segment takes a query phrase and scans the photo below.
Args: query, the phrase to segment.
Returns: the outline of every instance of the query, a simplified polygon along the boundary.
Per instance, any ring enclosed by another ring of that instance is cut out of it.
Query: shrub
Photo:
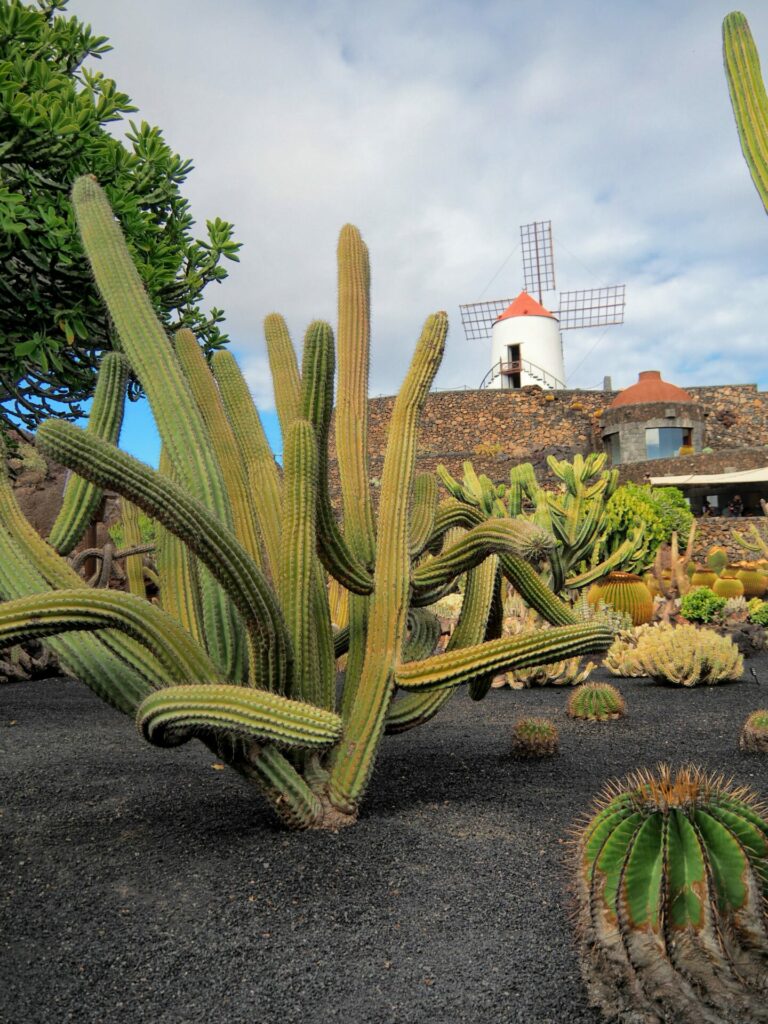
[[[642,770],[604,788],[575,839],[575,864],[581,970],[592,1001],[612,1020],[652,1022],[757,1021],[765,1017],[764,954],[768,941],[763,896],[768,875],[768,825],[763,807],[752,793],[689,765],[673,773],[668,765],[660,765],[655,774]]]
[[[727,599],[714,594],[709,588],[703,587],[691,591],[682,597],[680,609],[681,615],[690,622],[708,623],[713,620],[717,612],[724,608]]]
[[[515,722],[512,732],[512,755],[516,757],[533,759],[556,755],[559,748],[559,736],[555,725],[548,719],[541,717],[520,718]]]
[[[768,627],[768,602],[760,602],[759,607],[750,610],[748,615],[749,621],[755,624]]]
[[[729,637],[719,635],[712,630],[698,628],[693,625],[682,625],[666,630],[650,630],[641,637],[636,651],[637,662],[651,678],[657,681],[690,687],[702,684],[712,685],[722,681],[739,679],[743,671],[743,659],[736,646]]]

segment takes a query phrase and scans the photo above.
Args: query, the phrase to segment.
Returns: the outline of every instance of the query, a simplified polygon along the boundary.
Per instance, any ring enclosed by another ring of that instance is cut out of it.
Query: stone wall
[[[711,546],[718,545],[725,547],[732,561],[759,559],[761,555],[751,553],[738,545],[733,539],[734,529],[741,533],[747,533],[754,524],[768,542],[768,517],[745,517],[737,518],[715,517],[697,519],[697,529],[693,556],[696,561],[703,562],[706,557],[706,553]]]

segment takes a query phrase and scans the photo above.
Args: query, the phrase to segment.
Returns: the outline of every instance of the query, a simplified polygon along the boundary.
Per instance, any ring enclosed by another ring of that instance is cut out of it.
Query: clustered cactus
[[[539,525],[507,517],[488,520],[453,499],[439,505],[434,477],[413,474],[419,418],[442,355],[448,323],[444,312],[428,317],[393,411],[376,520],[368,488],[367,423],[370,275],[367,250],[356,228],[345,227],[339,241],[339,320],[337,346],[330,325],[317,321],[307,329],[300,368],[283,319],[272,314],[265,327],[284,444],[283,473],[274,461],[243,377],[229,352],[215,352],[210,367],[191,332],[180,330],[171,346],[147,299],[112,211],[96,181],[87,177],[76,182],[72,197],[86,252],[120,338],[122,352],[106,359],[89,428],[50,420],[39,428],[36,443],[42,452],[74,471],[64,508],[49,545],[25,522],[6,479],[0,480],[0,645],[46,637],[64,666],[113,706],[134,718],[144,739],[168,747],[197,737],[222,760],[259,788],[284,824],[299,828],[337,827],[355,820],[384,732],[401,732],[431,718],[458,687],[466,683],[475,698],[484,696],[497,673],[607,649],[613,635],[603,623],[580,623],[531,566],[556,544]],[[102,489],[109,488],[157,522],[158,606],[140,596],[143,580],[134,572],[131,593],[90,590],[62,557],[76,542]],[[162,441],[161,468],[156,472],[115,447],[128,372],[138,377],[149,399]],[[501,572],[540,614],[560,628],[501,638]],[[427,609],[466,575],[462,612],[444,653],[434,654],[440,624]],[[328,439],[337,360],[336,441],[344,518],[337,523],[328,494]],[[340,658],[347,659],[343,691],[337,698],[336,673]],[[330,610],[345,620],[334,631]]]
[[[693,625],[680,625],[674,628],[663,629],[655,628],[648,630],[639,638],[634,656],[635,662],[646,674],[656,681],[689,687],[702,684],[713,685],[720,682],[739,679],[743,672],[743,658],[737,647],[729,637],[720,635],[709,629],[700,629]]]
[[[520,669],[507,673],[503,681],[513,689],[527,688],[541,686],[577,686],[586,682],[597,665],[589,660],[585,665],[581,658],[573,658],[551,664],[541,665],[528,669]]]
[[[765,809],[751,792],[690,766],[675,771],[661,764],[656,772],[638,771],[619,784],[608,785],[596,802],[590,819],[576,834],[576,875],[582,972],[592,1000],[609,1018],[653,1024],[700,1024],[704,1021],[737,1024],[766,1019],[768,935],[764,904],[768,885],[768,823]]]
[[[591,721],[605,721],[622,717],[625,712],[625,701],[617,688],[607,683],[586,683],[574,690],[569,698],[567,706],[567,712],[570,717]]]
[[[519,719],[513,724],[511,750],[512,756],[523,759],[537,759],[555,755],[559,749],[559,736],[556,726],[549,719],[542,717],[528,717]]]

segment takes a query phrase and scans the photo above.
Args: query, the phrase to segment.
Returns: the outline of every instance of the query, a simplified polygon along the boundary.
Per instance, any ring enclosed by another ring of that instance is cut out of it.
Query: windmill
[[[558,311],[552,312],[543,306],[543,295],[556,289],[551,226],[550,220],[520,226],[524,289],[515,300],[508,298],[460,305],[462,322],[467,341],[491,343],[491,367],[480,384],[481,388],[517,388],[530,384],[538,384],[549,389],[565,389],[561,330],[602,327],[624,323],[625,284],[561,292]]]

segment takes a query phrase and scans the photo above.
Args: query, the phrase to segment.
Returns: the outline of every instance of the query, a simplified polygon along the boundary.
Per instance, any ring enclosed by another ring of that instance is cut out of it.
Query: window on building
[[[620,437],[618,432],[606,436],[606,443],[612,466],[613,465],[618,465],[621,461]]]
[[[646,453],[648,459],[669,458],[677,455],[681,447],[691,445],[692,435],[690,428],[672,427],[655,427],[645,429]]]

